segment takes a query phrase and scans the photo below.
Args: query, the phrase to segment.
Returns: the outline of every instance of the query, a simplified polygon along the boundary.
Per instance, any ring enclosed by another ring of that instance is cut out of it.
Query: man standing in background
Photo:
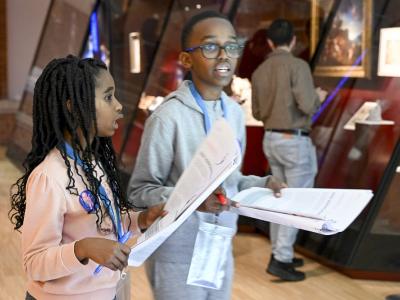
[[[316,150],[309,136],[312,115],[316,112],[320,104],[320,100],[325,98],[326,92],[319,88],[315,89],[311,72],[309,65],[304,60],[294,57],[291,52],[296,42],[292,25],[288,20],[278,19],[271,24],[267,31],[267,40],[269,45],[273,50],[265,61],[257,68],[252,77],[252,109],[254,118],[263,122],[265,131],[263,143],[263,149],[269,163],[273,175],[287,183],[289,187],[296,188],[302,187],[307,188],[313,187],[317,169]],[[303,259],[294,258],[293,247],[299,229],[270,223],[270,237],[272,249],[272,253],[267,272],[286,281],[300,281],[305,279],[305,273],[294,269],[303,265]]]

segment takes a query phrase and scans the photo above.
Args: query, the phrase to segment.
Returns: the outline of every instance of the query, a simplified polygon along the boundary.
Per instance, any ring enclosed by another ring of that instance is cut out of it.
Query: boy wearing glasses
[[[167,201],[176,183],[215,120],[224,116],[235,131],[242,148],[245,149],[245,129],[243,113],[239,105],[222,91],[230,82],[242,49],[232,25],[226,17],[215,12],[207,11],[192,17],[183,28],[181,39],[182,49],[180,56],[181,64],[191,72],[192,81],[184,81],[176,91],[167,96],[165,101],[147,120],[135,168],[130,181],[128,191],[129,200],[137,207],[141,209]],[[238,169],[225,181],[221,187],[208,197],[195,213],[162,244],[148,260],[146,267],[155,299],[159,300],[186,299],[196,300],[215,299],[221,300],[230,299],[233,270],[233,262],[231,240],[236,231],[237,215],[228,211],[231,204],[229,199],[225,205],[219,202],[216,194],[223,193],[229,198],[235,195],[238,191],[254,186],[272,188],[277,195],[284,184],[272,177],[243,176]],[[217,235],[210,234],[209,227],[215,228]]]

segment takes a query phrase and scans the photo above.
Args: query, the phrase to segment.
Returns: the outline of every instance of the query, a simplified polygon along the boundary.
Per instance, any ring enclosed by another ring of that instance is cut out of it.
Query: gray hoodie
[[[165,100],[153,113],[146,122],[136,163],[128,188],[128,199],[136,208],[143,209],[167,201],[177,181],[191,160],[201,142],[206,136],[203,113],[192,95],[189,87],[190,81],[184,81],[178,89],[167,96]],[[196,212],[189,217],[187,221],[174,232],[156,251],[151,258],[159,261],[179,263],[190,263],[199,226],[199,219],[214,222],[215,214]],[[223,185],[229,198],[233,197],[238,191],[255,186],[264,188],[267,177],[245,176],[237,169],[232,175],[227,178]],[[221,96],[226,102],[226,119],[234,130],[241,145],[245,150],[245,128],[244,117],[241,107],[223,92]],[[205,102],[211,122],[221,117],[223,113],[219,100]],[[237,215],[230,212],[223,212],[218,219],[219,225],[236,228]]]

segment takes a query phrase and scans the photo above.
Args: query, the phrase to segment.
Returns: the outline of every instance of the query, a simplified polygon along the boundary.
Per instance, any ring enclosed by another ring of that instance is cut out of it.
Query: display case
[[[96,4],[95,0],[82,1],[76,0],[53,0],[49,7],[45,23],[43,27],[40,39],[27,80],[19,109],[16,115],[16,122],[14,131],[7,149],[7,155],[14,161],[17,166],[21,166],[22,162],[31,148],[32,124],[32,110],[34,86],[43,69],[51,59],[60,57],[64,57],[69,54],[80,55],[87,33],[90,16]]]
[[[398,26],[400,20],[395,11],[400,8],[398,1],[334,1],[325,13],[327,22],[319,41],[313,59],[313,65],[316,84],[330,92],[319,112],[315,115],[312,136],[318,150],[319,170],[316,180],[316,187],[329,188],[372,189],[375,197],[348,229],[342,233],[329,237],[301,231],[298,237],[297,246],[298,250],[353,277],[371,279],[400,280],[400,230],[392,216],[399,213],[396,196],[398,177],[396,170],[399,163],[400,107],[400,78],[378,76],[377,68],[379,53],[380,32],[382,28]],[[340,39],[345,39],[344,44],[352,42],[358,47],[351,59],[342,57],[349,48],[340,48],[336,58],[326,58],[327,50]],[[359,120],[349,124],[369,103],[379,103],[381,114],[377,121]],[[356,26],[359,34],[354,40],[350,38],[352,26]],[[316,6],[317,10],[324,11],[324,6]],[[356,21],[356,25],[350,22],[350,18]]]

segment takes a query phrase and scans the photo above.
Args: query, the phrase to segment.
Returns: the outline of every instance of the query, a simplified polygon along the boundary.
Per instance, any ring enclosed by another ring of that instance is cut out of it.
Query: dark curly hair
[[[17,231],[23,224],[26,206],[26,184],[31,173],[45,158],[48,153],[55,147],[59,150],[67,168],[67,172],[69,180],[66,190],[71,194],[78,195],[72,170],[82,179],[87,189],[94,195],[94,206],[97,219],[96,223],[99,230],[103,231],[107,230],[101,226],[105,217],[110,217],[107,211],[100,205],[99,188],[104,176],[98,177],[95,169],[99,168],[107,177],[107,181],[113,194],[114,207],[122,213],[127,213],[132,207],[127,201],[125,196],[121,189],[121,183],[114,149],[110,138],[98,137],[95,132],[95,138],[91,138],[93,128],[97,129],[95,101],[95,88],[100,70],[108,70],[104,63],[95,59],[83,59],[70,55],[66,57],[53,60],[47,65],[38,79],[35,86],[33,100],[33,125],[32,148],[23,163],[25,173],[11,188],[11,209],[8,216]],[[76,156],[78,152],[85,167],[79,170],[77,162],[71,163],[66,153],[64,133],[69,132],[71,138],[70,142]],[[81,133],[87,146],[82,147],[78,133],[78,129]]]

